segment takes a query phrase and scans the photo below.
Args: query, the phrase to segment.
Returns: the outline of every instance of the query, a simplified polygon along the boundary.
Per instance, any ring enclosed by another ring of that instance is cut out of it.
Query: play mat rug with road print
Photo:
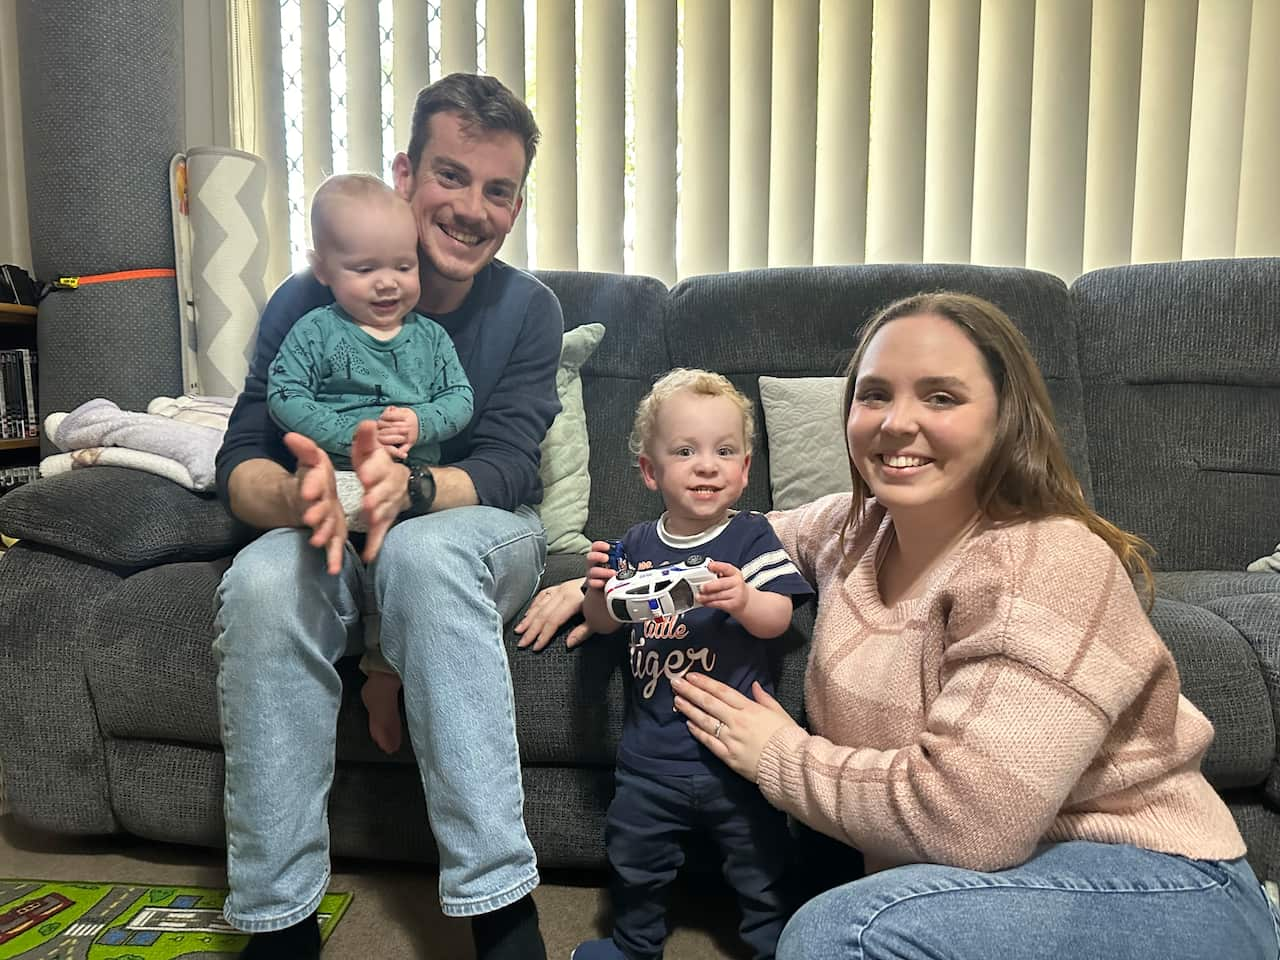
[[[87,883],[0,878],[0,960],[201,960],[222,960],[243,950],[248,936],[229,927],[221,916],[226,889],[178,886],[154,886],[120,883]],[[322,937],[326,942],[352,901],[351,893],[330,893],[324,897],[318,910]]]

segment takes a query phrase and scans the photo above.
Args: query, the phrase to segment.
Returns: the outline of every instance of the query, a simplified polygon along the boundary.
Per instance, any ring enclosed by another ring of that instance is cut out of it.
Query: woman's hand
[[[525,614],[515,626],[514,631],[521,636],[516,645],[521,648],[531,647],[535,652],[545,648],[564,624],[581,610],[583,599],[581,589],[582,579],[576,579],[543,589],[536,594]],[[584,622],[570,630],[566,637],[566,648],[573,648],[585,641],[593,632]]]
[[[783,727],[798,727],[778,702],[757,683],[752,684],[752,700],[723,683],[702,674],[688,673],[682,678],[673,679],[671,683],[675,696],[674,705],[687,719],[687,725],[694,737],[737,773],[753,782],[757,782],[759,760],[765,745]]]

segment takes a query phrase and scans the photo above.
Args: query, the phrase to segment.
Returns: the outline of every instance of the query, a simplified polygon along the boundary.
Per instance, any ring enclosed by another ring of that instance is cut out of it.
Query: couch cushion
[[[1075,326],[1064,284],[1054,276],[1025,269],[936,264],[892,264],[768,269],[688,278],[672,288],[664,321],[673,366],[703,366],[726,375],[756,404],[757,419],[762,422],[758,376],[815,377],[839,375],[853,352],[859,329],[880,309],[898,298],[924,291],[954,290],[982,296],[1003,308],[1025,334],[1047,382],[1068,454],[1087,495],[1091,486],[1075,342]],[[763,510],[772,506],[768,482],[772,452],[767,439],[758,445],[742,506]],[[829,454],[840,459],[839,448]]]
[[[765,419],[764,425],[770,451],[769,482],[773,509],[784,510],[794,508],[829,494],[849,491],[852,486],[850,468],[846,461],[831,454],[846,443],[842,402],[845,377],[778,378],[763,376],[758,379]]]
[[[1156,562],[1162,570],[1239,570],[1274,548],[1276,508],[1280,495],[1280,259],[1242,259],[1136,265],[1091,272],[1077,279],[1071,290],[1080,329],[1080,358],[1096,504],[1103,516],[1149,540],[1157,550]]]
[[[592,323],[579,326],[565,332],[556,383],[561,410],[550,426],[541,446],[540,475],[543,487],[543,499],[537,508],[545,529],[549,551],[586,553],[590,544],[583,535],[588,510],[590,483],[588,467],[589,442],[583,401],[580,368],[596,347],[604,333],[604,325]]]
[[[255,536],[252,530],[232,518],[215,496],[196,494],[160,476],[125,468],[101,467],[41,479],[0,498],[0,530],[10,536],[39,543],[84,558],[94,563],[124,570],[135,570],[165,563],[229,556]]]

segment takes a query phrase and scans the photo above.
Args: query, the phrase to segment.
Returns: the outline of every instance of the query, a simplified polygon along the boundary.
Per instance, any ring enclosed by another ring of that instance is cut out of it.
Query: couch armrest
[[[1275,764],[1277,711],[1258,654],[1238,625],[1211,609],[1167,599],[1157,599],[1150,618],[1175,657],[1184,695],[1214,724],[1215,738],[1203,761],[1203,772],[1216,789],[1255,787],[1267,780]]]
[[[1229,597],[1259,594],[1268,594],[1280,595],[1280,575],[1268,572],[1226,571],[1203,570],[1199,571],[1164,571],[1155,573],[1156,590],[1159,596],[1192,604],[1207,605],[1213,601]]]
[[[7,552],[0,564],[0,758],[4,765],[9,806],[16,816],[35,827],[59,833],[92,834],[114,832],[119,828],[111,808],[102,736],[86,678],[85,661],[115,643],[112,636],[95,635],[87,628],[92,610],[122,582],[118,573],[24,541]]]
[[[120,570],[134,571],[169,562],[208,560],[228,555],[253,538],[253,530],[231,517],[216,496],[195,493],[165,478],[140,471],[106,466],[84,469],[37,480],[0,498],[0,533]]]
[[[1258,660],[1261,676],[1266,686],[1274,722],[1280,730],[1280,592],[1260,592],[1219,598],[1203,604],[1206,609],[1229,624],[1245,638]],[[1280,804],[1280,759],[1273,755],[1270,774],[1266,782],[1266,793],[1274,801]],[[1280,580],[1276,575],[1270,575],[1273,580]]]

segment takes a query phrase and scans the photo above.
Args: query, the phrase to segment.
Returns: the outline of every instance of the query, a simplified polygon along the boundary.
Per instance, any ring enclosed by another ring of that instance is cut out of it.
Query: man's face
[[[433,287],[462,284],[465,292],[474,276],[496,256],[522,207],[521,189],[526,158],[523,143],[515,133],[504,131],[495,132],[464,125],[456,113],[442,112],[429,117],[430,133],[416,170],[412,170],[407,155],[398,154],[393,165],[396,190],[410,202],[416,222],[423,259],[424,300],[432,299]]]

